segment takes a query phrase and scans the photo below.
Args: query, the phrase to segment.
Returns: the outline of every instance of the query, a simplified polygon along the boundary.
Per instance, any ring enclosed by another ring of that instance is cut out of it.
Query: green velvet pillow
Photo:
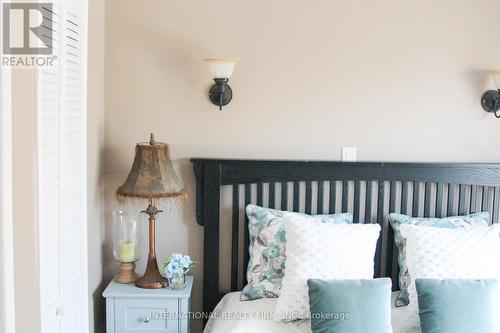
[[[307,281],[309,289],[309,298],[311,317],[311,327],[313,333],[392,333],[391,320],[391,280],[387,278],[370,280],[327,280],[311,279]]]
[[[422,333],[500,333],[500,324],[499,289],[497,280],[493,279],[477,280],[451,279],[444,280],[430,279],[415,279],[418,297],[420,321]]]

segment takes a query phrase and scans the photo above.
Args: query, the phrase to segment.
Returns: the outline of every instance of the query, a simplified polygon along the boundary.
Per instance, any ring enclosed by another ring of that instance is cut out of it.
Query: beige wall
[[[496,0],[403,1],[291,0],[272,1],[196,0],[191,1],[153,0],[147,1],[107,0],[106,5],[105,93],[106,105],[105,130],[105,176],[107,192],[106,217],[106,243],[111,241],[109,218],[114,202],[111,194],[124,179],[131,165],[135,143],[146,139],[150,131],[171,145],[175,165],[185,184],[193,187],[193,177],[189,158],[195,156],[211,157],[295,159],[339,159],[342,146],[357,146],[359,160],[406,161],[500,161],[500,150],[495,148],[500,122],[482,110],[479,101],[482,92],[493,85],[484,70],[500,67],[500,31],[491,24],[500,20],[500,2]],[[201,309],[201,288],[202,230],[195,222],[193,197],[160,218],[158,224],[158,256],[162,257],[174,251],[187,252],[201,263],[195,270],[194,310]],[[234,101],[221,112],[209,102],[206,95],[211,80],[202,58],[211,55],[225,55],[242,57],[230,82],[234,92]],[[103,254],[106,280],[117,271],[108,248]]]

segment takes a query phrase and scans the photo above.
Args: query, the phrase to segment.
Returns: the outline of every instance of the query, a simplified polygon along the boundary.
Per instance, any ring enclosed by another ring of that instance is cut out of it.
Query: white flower
[[[172,278],[173,274],[172,262],[168,264],[165,270],[165,271],[167,278]]]
[[[185,268],[185,269],[189,267],[190,265],[189,261],[185,258],[182,258],[179,262],[181,266]]]
[[[166,258],[163,263],[163,270],[167,278],[172,278],[174,274],[183,274],[187,273],[194,264],[190,256],[179,253],[174,253]]]

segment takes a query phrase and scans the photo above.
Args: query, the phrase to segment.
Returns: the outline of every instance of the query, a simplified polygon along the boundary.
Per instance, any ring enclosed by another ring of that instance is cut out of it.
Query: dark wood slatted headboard
[[[487,210],[492,214],[492,222],[497,223],[499,219],[500,189],[500,164],[428,163],[340,162],[310,161],[231,160],[209,159],[192,159],[196,181],[196,216],[198,224],[204,226],[204,257],[203,310],[209,312],[213,310],[222,294],[219,288],[219,271],[220,209],[222,189],[227,186],[232,188],[231,251],[222,255],[231,256],[231,291],[235,291],[245,282],[249,240],[247,224],[240,228],[240,216],[244,213],[240,203],[253,203],[268,207],[291,211],[302,211],[306,213],[317,213],[352,212],[356,223],[379,223],[383,229],[378,243],[375,260],[375,277],[390,276],[396,289],[397,275],[396,254],[394,250],[393,231],[386,221],[389,212],[399,212],[410,215],[428,217],[442,217]],[[244,246],[239,247],[240,233],[243,233]],[[240,249],[243,249],[243,263],[240,262]],[[244,270],[238,270],[242,265]]]

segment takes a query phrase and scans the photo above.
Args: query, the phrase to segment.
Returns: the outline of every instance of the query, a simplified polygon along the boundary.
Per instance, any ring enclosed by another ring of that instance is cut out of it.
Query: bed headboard
[[[231,257],[230,290],[234,291],[246,281],[246,267],[249,259],[248,248],[249,239],[246,216],[244,226],[240,227],[240,218],[244,213],[241,203],[253,203],[263,206],[284,210],[317,214],[339,212],[352,212],[355,222],[366,223],[380,223],[382,230],[375,257],[375,277],[391,276],[394,290],[397,286],[397,275],[396,252],[393,240],[393,231],[386,220],[389,212],[398,212],[415,216],[432,217],[442,217],[486,210],[492,214],[492,222],[497,223],[499,219],[500,189],[500,164],[430,163],[341,162],[202,159],[192,159],[196,183],[196,222],[204,227],[203,310],[210,313],[223,295],[219,287],[219,269],[220,213],[221,195],[223,188],[230,187],[232,200],[231,223],[231,250],[223,255]],[[245,244],[239,246],[241,238]]]

